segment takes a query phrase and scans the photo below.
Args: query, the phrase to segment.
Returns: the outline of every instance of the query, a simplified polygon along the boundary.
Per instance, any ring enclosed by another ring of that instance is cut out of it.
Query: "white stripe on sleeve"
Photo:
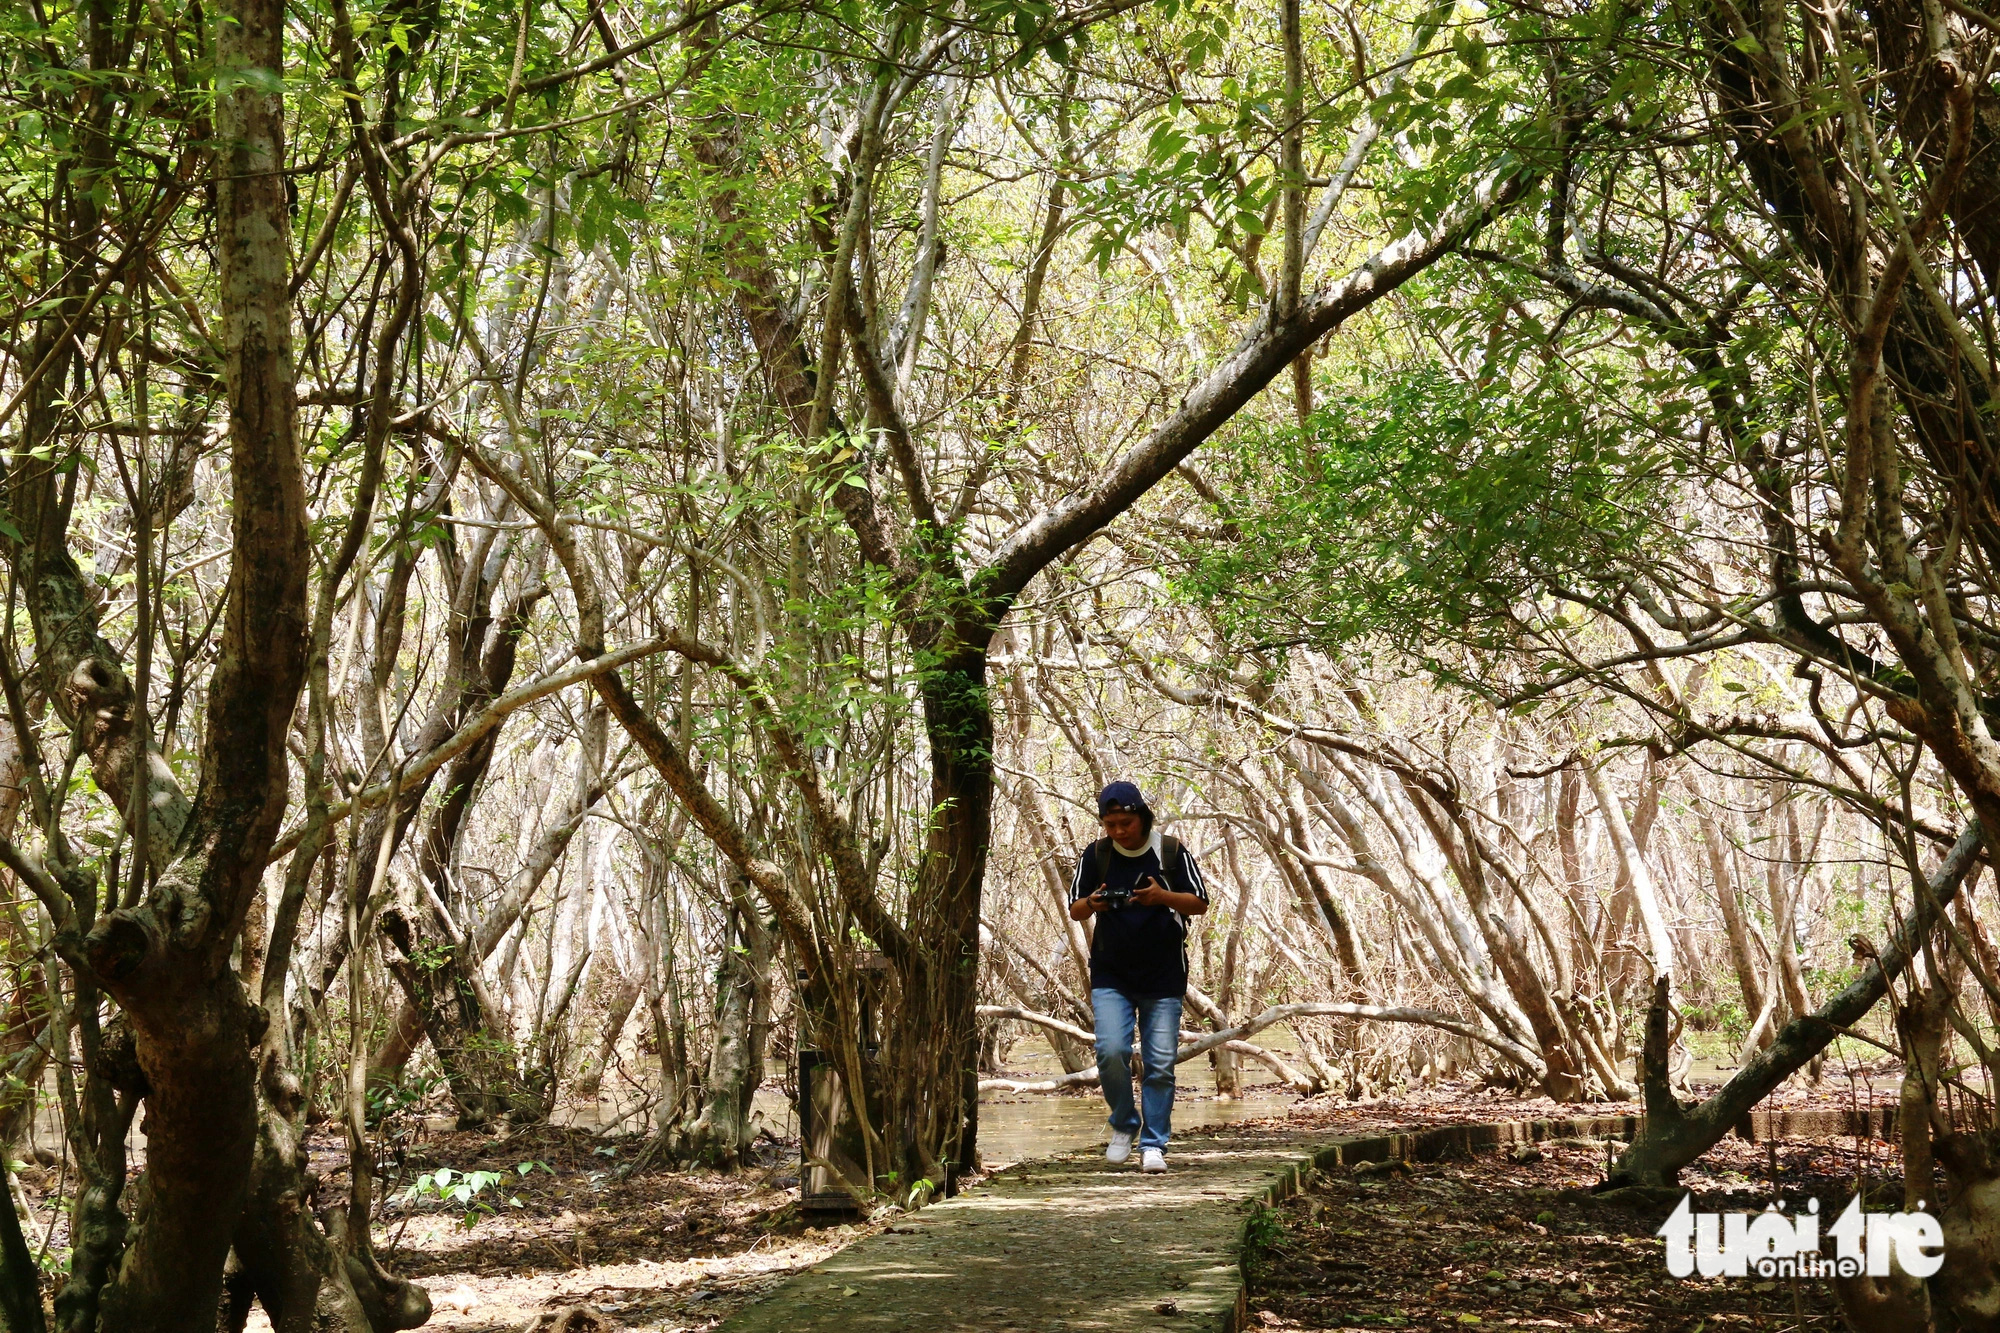
[[[1205,903],[1209,901],[1204,880],[1185,842],[1180,845],[1184,876],[1193,893]]]

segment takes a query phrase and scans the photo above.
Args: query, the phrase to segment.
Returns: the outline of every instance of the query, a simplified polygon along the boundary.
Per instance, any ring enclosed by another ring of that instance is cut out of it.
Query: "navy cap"
[[[1137,785],[1128,781],[1115,781],[1105,786],[1098,798],[1099,817],[1118,812],[1145,814],[1151,813]]]

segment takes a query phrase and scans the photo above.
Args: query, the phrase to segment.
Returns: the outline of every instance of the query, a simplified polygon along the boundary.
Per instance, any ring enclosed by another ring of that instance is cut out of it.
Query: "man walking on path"
[[[1135,1137],[1139,1137],[1144,1172],[1163,1172],[1175,1089],[1175,1069],[1181,1012],[1187,985],[1186,943],[1190,919],[1208,910],[1206,887],[1190,853],[1177,839],[1158,833],[1153,814],[1135,783],[1121,781],[1108,784],[1097,799],[1104,835],[1081,853],[1070,893],[1070,915],[1079,922],[1094,917],[1090,961],[1096,1051],[1102,1092],[1110,1109],[1111,1139],[1105,1156],[1115,1165],[1128,1160]],[[1135,1023],[1141,1038],[1143,1119],[1134,1104],[1130,1063]]]

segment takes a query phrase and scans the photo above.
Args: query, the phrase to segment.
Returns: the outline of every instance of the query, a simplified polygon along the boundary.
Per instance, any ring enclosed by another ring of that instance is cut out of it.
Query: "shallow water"
[[[980,1147],[982,1160],[989,1166],[1009,1164],[1103,1143],[1108,1136],[1107,1109],[1098,1090],[1093,1087],[1049,1094],[989,1091],[981,1096]],[[1177,1134],[1205,1126],[1231,1123],[1275,1114],[1296,1100],[1264,1067],[1252,1063],[1242,1071],[1243,1098],[1218,1101],[1211,1067],[1204,1057],[1180,1065],[1173,1127]],[[1007,1061],[1008,1074],[1027,1080],[1049,1079],[1063,1072],[1051,1046],[1033,1039],[1016,1044]],[[791,1102],[776,1088],[767,1086],[757,1092],[752,1109],[775,1136],[790,1139],[798,1132]],[[596,1105],[562,1107],[557,1122],[599,1128],[617,1119],[619,1110],[607,1098]]]
[[[989,1165],[1028,1160],[1104,1142],[1108,1136],[1107,1107],[1095,1087],[1059,1094],[988,1092],[981,1097],[979,1144],[982,1159]],[[1296,1095],[1275,1082],[1268,1069],[1252,1063],[1242,1070],[1242,1099],[1217,1100],[1212,1071],[1206,1057],[1180,1064],[1172,1125],[1175,1133],[1273,1115],[1297,1100]],[[1049,1078],[1062,1073],[1054,1052],[1039,1041],[1022,1041],[1008,1057],[1009,1072],[1031,1078]]]

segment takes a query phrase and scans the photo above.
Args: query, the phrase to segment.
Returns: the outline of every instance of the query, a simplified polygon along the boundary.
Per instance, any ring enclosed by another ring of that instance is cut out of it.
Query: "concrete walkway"
[[[722,1325],[718,1333],[791,1333],[795,1330],[981,1330],[987,1333],[1082,1333],[1086,1330],[1222,1329],[1236,1308],[1241,1286],[1238,1258],[1246,1217],[1256,1205],[1287,1190],[1326,1138],[1238,1135],[1175,1140],[1168,1174],[1145,1176],[1132,1163],[1112,1168],[1097,1149],[1015,1166],[958,1198],[927,1208],[787,1282]]]
[[[1182,1330],[1188,1333],[1240,1333],[1244,1308],[1240,1259],[1246,1222],[1256,1208],[1284,1200],[1309,1170],[1394,1158],[1429,1162],[1519,1143],[1574,1137],[1629,1139],[1640,1123],[1635,1115],[1575,1119],[1457,1123],[1349,1136],[1272,1129],[1175,1139],[1167,1175],[1144,1176],[1131,1164],[1111,1168],[1097,1149],[1016,1165],[956,1199],[933,1206],[801,1273],[720,1325],[717,1333],[974,1330],[984,1333],[1084,1333],[1091,1330]],[[1754,1112],[1735,1132],[1753,1140],[1832,1134],[1892,1135],[1894,1110]]]

